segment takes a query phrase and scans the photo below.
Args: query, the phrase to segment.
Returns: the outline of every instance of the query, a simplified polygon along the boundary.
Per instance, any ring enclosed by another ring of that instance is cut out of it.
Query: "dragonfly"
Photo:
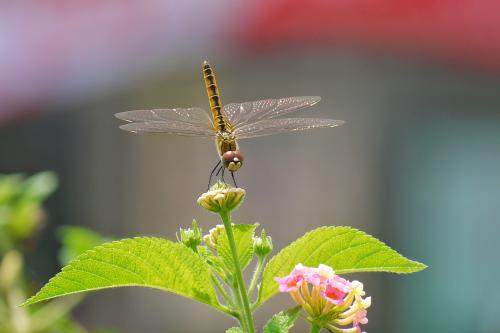
[[[238,140],[260,137],[285,132],[292,132],[317,128],[331,128],[341,126],[345,121],[322,118],[280,118],[283,116],[318,103],[322,99],[318,96],[308,96],[288,97],[222,105],[214,68],[205,60],[202,65],[203,78],[210,105],[211,114],[198,107],[141,110],[127,111],[114,114],[117,118],[129,122],[120,126],[122,130],[137,133],[164,133],[185,136],[209,138],[214,139],[219,158],[217,163],[211,172],[208,183],[209,188],[214,175],[224,181],[224,172],[226,168],[231,174],[233,182],[237,187],[234,173],[242,167],[244,158],[239,148]]]

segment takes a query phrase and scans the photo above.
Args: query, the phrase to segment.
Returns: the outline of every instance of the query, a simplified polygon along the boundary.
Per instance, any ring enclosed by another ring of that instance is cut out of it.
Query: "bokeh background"
[[[216,69],[223,103],[298,95],[321,95],[321,104],[300,114],[346,120],[345,127],[259,138],[240,143],[247,162],[237,177],[249,195],[236,217],[242,222],[261,222],[272,236],[277,250],[318,225],[350,225],[373,234],[407,256],[430,265],[426,271],[410,276],[359,274],[373,300],[367,332],[459,332],[500,333],[499,243],[500,221],[500,3],[493,0],[361,0],[341,1],[305,0],[123,1],[49,1],[0,2],[0,173],[55,170],[60,177],[60,189],[47,203],[51,223],[40,240],[41,250],[28,257],[31,274],[41,283],[57,272],[55,227],[64,224],[85,225],[111,237],[154,235],[173,239],[178,226],[188,226],[194,217],[206,231],[218,221],[196,205],[196,198],[205,189],[208,173],[218,159],[212,142],[201,139],[155,135],[135,135],[120,131],[114,113],[132,109],[177,106],[209,106],[201,78],[201,62],[207,58]],[[153,290],[124,288],[92,294],[78,309],[75,316],[86,325],[114,327],[122,332],[223,332],[233,321],[202,305]],[[267,303],[255,316],[259,326],[272,314],[292,302],[284,294]]]

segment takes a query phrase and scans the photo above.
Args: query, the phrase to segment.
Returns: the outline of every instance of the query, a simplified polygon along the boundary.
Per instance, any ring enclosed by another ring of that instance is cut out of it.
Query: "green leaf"
[[[0,205],[6,205],[11,203],[11,202],[19,192],[21,192],[23,184],[23,179],[22,175],[18,174],[12,174],[8,175],[0,174]]]
[[[4,227],[8,237],[15,241],[25,239],[29,237],[38,230],[43,218],[41,203],[44,199],[54,191],[57,186],[57,178],[54,173],[46,171],[38,173],[28,178],[20,174],[6,175],[0,175],[0,227]]]
[[[253,256],[253,237],[258,224],[235,224],[233,227],[233,231],[238,254],[240,261],[241,269],[244,270],[245,268],[251,261]],[[227,236],[225,232],[220,237],[217,246],[217,251],[221,258],[222,258],[225,265],[230,271],[234,271],[232,256]]]
[[[265,325],[263,331],[265,333],[287,333],[293,326],[295,322],[298,318],[300,314],[300,306],[297,306],[286,311],[282,311],[272,317]]]
[[[30,201],[20,201],[14,206],[10,207],[7,214],[8,218],[5,228],[9,235],[15,240],[24,239],[30,237],[37,229],[42,220],[41,208],[38,202]]]
[[[31,176],[24,181],[23,200],[32,200],[41,201],[45,199],[57,188],[58,184],[58,179],[55,173],[48,171],[40,172]]]
[[[62,245],[61,249],[59,251],[59,260],[62,265],[66,265],[76,257],[84,252],[104,243],[111,241],[111,239],[103,236],[94,231],[87,228],[74,226],[65,226],[58,228],[57,232]]]
[[[244,333],[244,331],[239,327],[234,327],[230,328],[227,331],[226,329],[226,333]]]
[[[321,227],[306,234],[282,250],[268,262],[264,270],[260,291],[259,304],[263,303],[278,292],[278,284],[274,281],[274,277],[282,277],[288,275],[297,263],[301,263],[307,266],[315,267],[321,264],[329,265],[339,274],[359,272],[377,272],[410,273],[416,272],[426,268],[424,264],[407,259],[377,239],[365,233],[349,227]]]
[[[136,286],[155,288],[175,293],[215,307],[219,309],[216,293],[210,281],[210,271],[202,259],[191,250],[181,244],[158,238],[140,237],[107,243],[90,250],[79,256],[48,282],[37,294],[23,304],[28,305],[53,298],[76,293],[115,287]]]

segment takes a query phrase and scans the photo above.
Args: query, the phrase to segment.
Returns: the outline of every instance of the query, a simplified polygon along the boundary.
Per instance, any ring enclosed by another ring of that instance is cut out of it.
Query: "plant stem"
[[[231,218],[229,212],[224,210],[219,213],[224,224],[230,247],[232,254],[233,262],[235,271],[234,274],[236,279],[237,291],[240,297],[241,301],[243,307],[242,312],[243,319],[245,320],[248,327],[248,333],[255,333],[255,331],[252,314],[244,281],[236,245],[232,228]]]
[[[223,298],[227,305],[228,305],[233,308],[235,308],[235,306],[230,296],[229,296],[224,288],[218,279],[213,273],[211,276],[211,278],[213,283],[220,294]]]
[[[248,321],[244,313],[243,312],[243,304],[240,295],[239,289],[237,287],[233,287],[235,288],[232,288],[236,303],[238,304],[239,310],[237,319],[239,320],[241,328],[242,328],[243,332],[248,332]]]
[[[319,333],[321,331],[322,327],[315,324],[311,324],[311,328],[310,333]]]
[[[265,259],[264,257],[260,257],[259,256],[257,265],[253,275],[252,278],[248,291],[248,296],[251,298],[255,288],[257,284],[257,282],[262,271],[264,265]]]

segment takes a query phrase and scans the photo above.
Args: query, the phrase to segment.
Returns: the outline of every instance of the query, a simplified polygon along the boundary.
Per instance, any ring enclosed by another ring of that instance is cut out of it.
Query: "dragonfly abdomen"
[[[219,92],[216,80],[215,73],[208,62],[204,60],[203,67],[203,75],[208,96],[215,127],[217,125],[217,130],[222,132],[231,131],[230,125],[227,121],[226,116],[222,113],[222,109]]]

